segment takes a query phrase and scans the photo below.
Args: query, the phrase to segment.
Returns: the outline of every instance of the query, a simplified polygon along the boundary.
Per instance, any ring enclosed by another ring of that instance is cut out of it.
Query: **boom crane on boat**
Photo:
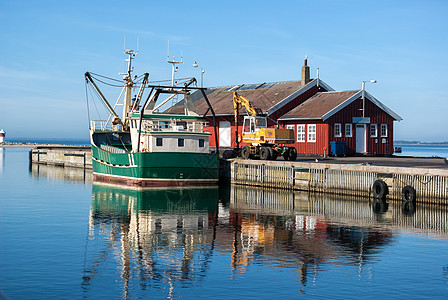
[[[110,104],[105,97],[101,91],[95,83],[90,73],[86,71],[85,75],[86,81],[91,84],[95,91],[106,106],[111,114],[115,117],[114,118],[112,122],[112,124],[117,125],[119,124],[123,126],[124,125],[122,121],[118,115]]]
[[[132,78],[132,73],[133,69],[131,64],[132,60],[139,53],[132,50],[125,50],[124,53],[130,56],[126,60],[128,63],[127,73],[122,73],[125,85],[119,98],[120,98],[124,91],[123,112],[121,119],[114,108],[110,104],[99,88],[94,81],[91,74],[88,72],[85,73],[86,81],[91,84],[97,94],[104,103],[109,111],[113,116],[112,125],[121,125],[125,131],[129,126],[129,113],[133,110],[138,109],[141,100],[145,89],[148,83],[149,76],[148,72],[143,74],[143,79],[141,84],[137,95],[135,99],[131,98],[132,93],[132,89],[136,83],[134,82],[135,78]]]

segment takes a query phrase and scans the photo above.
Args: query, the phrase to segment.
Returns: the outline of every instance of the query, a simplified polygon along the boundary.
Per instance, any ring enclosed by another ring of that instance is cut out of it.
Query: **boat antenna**
[[[167,54],[167,60],[169,60],[169,41],[168,39],[168,43]]]
[[[129,58],[125,60],[128,64],[127,72],[126,74],[130,77],[133,70],[132,65],[131,66],[132,59],[134,59],[137,54],[138,56],[138,51],[134,52],[133,50],[124,50],[124,53],[130,56],[129,57]],[[122,75],[124,75],[123,73]]]
[[[123,77],[125,86],[124,90],[125,94],[124,93],[123,111],[122,121],[124,122],[126,122],[126,118],[131,106],[132,102],[132,89],[135,83],[133,82],[132,73],[133,72],[132,61],[138,53],[133,50],[124,50],[124,54],[128,55],[128,58],[124,60],[128,63],[127,69],[127,73],[123,73],[119,75],[124,75]],[[124,123],[123,123],[125,127],[127,125]]]
[[[168,54],[167,63],[173,64],[172,65],[172,77],[171,86],[173,86],[174,88],[175,82],[175,72],[179,71],[178,70],[178,67],[175,65],[177,64],[181,64],[183,63],[182,52],[181,53],[181,57],[180,61],[176,61],[174,55],[170,61],[169,50],[169,40],[168,43]]]

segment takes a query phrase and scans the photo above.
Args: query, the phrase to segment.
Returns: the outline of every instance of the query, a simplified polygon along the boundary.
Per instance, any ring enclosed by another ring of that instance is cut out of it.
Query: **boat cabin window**
[[[184,139],[183,138],[179,138],[178,141],[178,147],[184,147]]]
[[[205,143],[204,139],[199,139],[199,147],[204,147]]]
[[[159,127],[162,128],[169,128],[169,122],[165,121],[159,121]]]
[[[156,138],[156,146],[163,146],[163,139],[161,138]]]

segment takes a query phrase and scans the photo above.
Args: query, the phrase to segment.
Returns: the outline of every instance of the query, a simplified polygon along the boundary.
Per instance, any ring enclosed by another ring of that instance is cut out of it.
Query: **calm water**
[[[28,165],[28,151],[23,149],[0,149],[0,288],[10,299],[123,299],[178,299],[292,299],[297,298],[364,299],[448,299],[448,209],[443,207],[420,205],[415,208],[402,208],[400,203],[372,203],[367,199],[334,197],[240,187],[228,187],[197,189],[154,189],[141,191],[91,183],[91,173],[80,170],[46,166]]]
[[[422,145],[405,145],[397,144],[394,146],[401,146],[402,148],[402,153],[398,153],[394,155],[401,156],[408,156],[431,157],[448,157],[448,145],[426,145],[428,144]]]

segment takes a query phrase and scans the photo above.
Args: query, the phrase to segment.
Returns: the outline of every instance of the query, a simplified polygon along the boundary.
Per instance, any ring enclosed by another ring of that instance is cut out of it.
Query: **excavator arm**
[[[239,138],[238,128],[239,106],[243,106],[246,110],[247,114],[250,116],[255,117],[262,114],[262,113],[261,109],[257,108],[251,101],[240,95],[236,92],[234,92],[233,95],[234,114],[235,122],[235,135],[236,139],[237,149],[239,149],[239,145],[241,138],[240,136]]]
[[[233,97],[234,111],[236,115],[239,108],[239,105],[243,106],[246,110],[249,116],[257,116],[261,114],[263,114],[262,113],[261,109],[255,107],[255,106],[251,101],[240,95],[236,92],[234,92]]]

